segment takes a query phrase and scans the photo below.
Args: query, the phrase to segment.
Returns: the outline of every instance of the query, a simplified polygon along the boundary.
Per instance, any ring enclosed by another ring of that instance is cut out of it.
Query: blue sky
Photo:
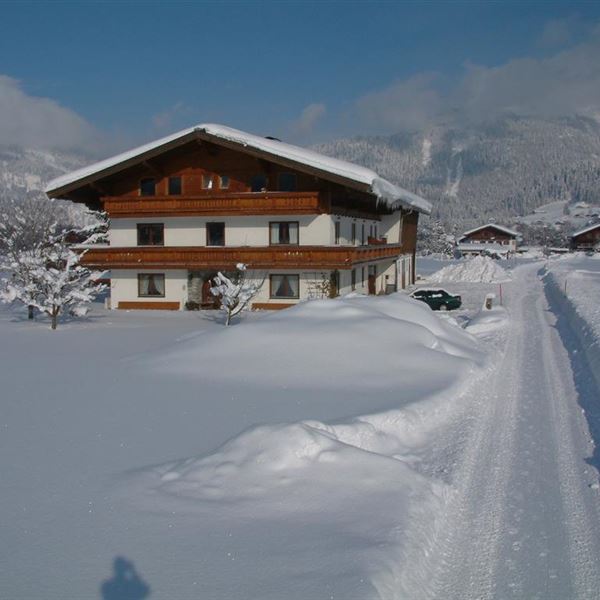
[[[0,7],[0,139],[31,144],[30,138],[43,138],[48,145],[83,147],[97,145],[119,146],[150,139],[197,122],[214,121],[303,143],[343,136],[424,128],[453,111],[468,120],[507,109],[529,113],[539,109],[541,116],[596,110],[594,94],[600,91],[600,75],[594,61],[600,62],[600,3],[553,2],[96,2],[3,2]],[[535,77],[540,77],[539,108],[536,99]],[[574,87],[565,97],[564,84]]]

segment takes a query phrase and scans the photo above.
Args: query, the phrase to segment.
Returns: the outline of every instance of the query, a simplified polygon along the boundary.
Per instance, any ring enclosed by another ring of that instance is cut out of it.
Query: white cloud
[[[63,150],[81,150],[94,151],[93,145],[99,141],[99,133],[83,118],[73,111],[48,98],[30,96],[22,88],[18,81],[5,75],[0,75],[0,144],[24,147],[51,148]]]
[[[583,115],[594,116],[600,112],[600,29],[595,27],[583,42],[544,58],[527,57],[511,60],[499,66],[491,67],[469,63],[465,64],[463,72],[451,86],[431,74],[421,74],[395,83],[384,89],[367,94],[355,101],[352,115],[370,131],[380,133],[407,130],[418,130],[441,121],[478,122],[494,118],[508,113],[523,116],[553,117]]]
[[[188,112],[188,109],[183,102],[179,101],[163,111],[152,116],[152,125],[158,130],[166,130],[172,128],[175,121],[184,114]]]
[[[438,116],[444,105],[440,92],[436,89],[439,79],[437,75],[432,73],[423,73],[410,78],[404,81],[399,81],[384,89],[370,93],[358,99],[356,103],[356,110],[362,122],[370,128],[379,131],[392,133],[396,131],[408,129],[419,129],[425,126]]]
[[[545,24],[541,34],[537,40],[537,45],[541,48],[556,48],[564,46],[572,39],[575,28],[579,26],[579,19],[576,15],[568,18],[550,20]]]
[[[326,106],[322,103],[311,103],[303,109],[298,119],[293,122],[290,128],[295,135],[305,135],[310,134],[318,123],[326,113]]]

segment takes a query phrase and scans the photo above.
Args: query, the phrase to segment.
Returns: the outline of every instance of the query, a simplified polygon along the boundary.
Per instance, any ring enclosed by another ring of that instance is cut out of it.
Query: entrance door
[[[202,285],[201,302],[201,307],[204,309],[214,309],[219,308],[219,300],[211,293],[211,289],[213,286],[213,275],[209,276],[206,276]]]
[[[369,265],[368,270],[368,295],[376,295],[376,283],[377,269],[376,265]]]

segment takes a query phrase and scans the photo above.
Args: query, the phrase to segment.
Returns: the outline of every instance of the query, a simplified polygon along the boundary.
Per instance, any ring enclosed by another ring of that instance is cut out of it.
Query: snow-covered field
[[[576,370],[570,358],[580,341],[565,342],[544,294],[543,262],[516,267],[503,285],[503,305],[480,314],[485,294],[499,291],[499,284],[456,281],[441,284],[464,298],[462,310],[439,315],[401,293],[381,298],[349,297],[334,301],[316,301],[273,314],[246,314],[240,323],[225,329],[215,313],[107,312],[97,305],[87,320],[65,323],[52,333],[45,322],[28,323],[18,311],[0,311],[1,428],[0,599],[76,599],[100,597],[102,582],[119,583],[112,566],[117,556],[133,562],[152,598],[270,599],[529,598],[595,598],[600,585],[597,471],[591,441],[593,416],[580,410],[597,396],[597,387],[581,387],[589,365]]]

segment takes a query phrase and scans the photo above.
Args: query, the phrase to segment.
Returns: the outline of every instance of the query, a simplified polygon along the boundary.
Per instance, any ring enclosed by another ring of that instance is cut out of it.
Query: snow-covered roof
[[[482,252],[486,251],[492,253],[507,253],[511,251],[511,247],[508,245],[504,245],[492,243],[460,243],[456,246],[458,250],[464,252]]]
[[[326,156],[311,150],[269,138],[265,138],[218,124],[199,124],[72,172],[59,177],[49,182],[45,189],[46,193],[55,197],[72,189],[77,185],[84,185],[132,165],[157,155],[162,151],[179,146],[195,138],[258,153],[272,158],[274,162],[282,161],[296,165],[300,171],[305,166],[322,173],[325,178],[329,175],[364,186],[366,190],[391,207],[402,206],[428,214],[432,211],[429,201],[382,178],[375,172],[367,168],[345,161]]]
[[[470,230],[463,233],[460,239],[462,239],[467,236],[478,231],[485,229],[489,227],[493,228],[499,231],[501,231],[509,235],[517,237],[519,233],[506,227],[501,226],[494,223],[487,223],[487,224],[480,226]]]
[[[593,230],[599,228],[600,226],[600,222],[599,222],[586,227],[577,231],[573,233],[571,237],[575,237]]]

